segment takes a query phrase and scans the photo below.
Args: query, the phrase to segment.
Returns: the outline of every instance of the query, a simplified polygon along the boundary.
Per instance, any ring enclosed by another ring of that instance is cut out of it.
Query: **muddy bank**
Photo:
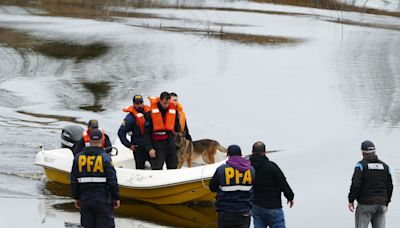
[[[110,48],[109,46],[103,43],[91,43],[86,45],[82,44],[69,43],[65,41],[50,40],[42,39],[32,36],[25,32],[9,29],[4,28],[0,28],[0,42],[19,51],[23,53],[28,51],[33,51],[48,57],[59,59],[73,59],[77,62],[97,58],[106,54]]]
[[[365,7],[356,6],[355,4],[350,4],[338,1],[332,0],[276,0],[250,0],[251,2],[264,3],[268,3],[284,5],[298,6],[310,8],[324,9],[331,10],[340,11],[355,12],[371,14],[379,15],[383,15],[396,17],[400,17],[400,12],[397,12]]]
[[[20,6],[40,9],[37,14],[52,16],[60,16],[112,20],[113,17],[151,18],[164,19],[172,19],[167,17],[162,17],[154,14],[122,11],[113,9],[124,8],[144,8],[175,9],[198,10],[206,10],[227,11],[238,12],[261,13],[280,15],[305,16],[309,14],[281,12],[277,11],[244,9],[225,7],[211,6],[207,6],[208,2],[202,3],[195,1],[170,1],[148,0],[122,1],[115,1],[97,0],[93,1],[71,0],[60,0],[28,1],[8,0],[0,3],[0,5]],[[297,6],[309,8],[322,9],[337,11],[365,13],[369,14],[391,16],[396,17],[400,17],[400,12],[358,6],[354,4],[349,4],[344,2],[332,0],[321,0],[323,1],[309,0],[249,0],[249,2],[262,3],[266,3],[282,5]]]

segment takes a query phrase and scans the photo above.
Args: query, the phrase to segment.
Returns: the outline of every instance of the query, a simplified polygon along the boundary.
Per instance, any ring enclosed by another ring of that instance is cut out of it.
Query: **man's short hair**
[[[170,93],[166,92],[162,92],[160,95],[160,100],[167,99],[167,100],[171,98],[171,97]]]
[[[171,96],[178,97],[178,96],[175,92],[171,92],[170,95]]]
[[[264,143],[260,141],[256,142],[253,144],[252,151],[253,154],[261,154],[266,152],[266,148]]]

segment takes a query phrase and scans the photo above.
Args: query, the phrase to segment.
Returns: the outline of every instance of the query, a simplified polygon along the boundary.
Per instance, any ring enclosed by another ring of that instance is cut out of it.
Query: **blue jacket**
[[[73,198],[83,201],[94,201],[102,203],[108,203],[112,200],[119,200],[119,192],[116,174],[116,172],[113,166],[111,158],[109,154],[105,153],[103,149],[99,147],[85,147],[82,152],[77,154],[74,159],[70,177]]]
[[[118,131],[118,135],[120,140],[125,147],[129,148],[133,145],[142,146],[144,146],[144,142],[143,135],[137,122],[135,118],[132,114],[133,113],[129,113],[125,118]],[[127,138],[127,133],[128,133],[131,132],[131,140],[130,142]]]
[[[229,159],[227,163],[218,167],[209,185],[211,192],[217,192],[215,207],[217,212],[240,213],[249,213],[252,207],[251,201],[253,194],[252,187],[253,181],[255,177],[255,172],[254,168],[250,165],[248,160],[246,160],[248,162],[247,169],[243,169],[243,167],[238,167],[233,164],[229,164]],[[240,157],[240,159],[245,159]]]

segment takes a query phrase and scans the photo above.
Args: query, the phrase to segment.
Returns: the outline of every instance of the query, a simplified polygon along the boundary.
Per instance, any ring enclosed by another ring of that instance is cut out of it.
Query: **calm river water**
[[[42,169],[33,163],[40,144],[50,150],[60,146],[60,131],[66,124],[81,124],[93,118],[97,119],[113,140],[125,114],[120,109],[129,104],[134,94],[157,95],[163,91],[174,91],[179,95],[187,113],[190,131],[194,139],[212,138],[224,145],[239,144],[248,154],[254,141],[263,140],[270,149],[283,149],[284,152],[269,155],[283,170],[296,195],[294,209],[285,208],[288,227],[352,227],[354,217],[347,209],[347,196],[354,164],[361,159],[360,144],[364,139],[375,141],[379,157],[391,166],[395,184],[395,192],[387,217],[387,227],[399,227],[400,199],[397,188],[400,182],[400,157],[398,145],[400,134],[400,4],[392,2],[390,9],[371,8],[363,9],[342,3],[333,7],[331,1],[318,5],[311,1],[283,0],[281,6],[270,1],[200,0],[95,1],[62,0],[24,1],[4,0],[0,3],[0,156],[0,210],[3,227],[75,227],[79,222],[79,214],[68,197],[68,187],[46,182]],[[204,205],[184,205],[160,206],[125,200],[121,209],[116,212],[118,227],[152,227],[157,226],[190,227],[215,227],[215,212],[212,207]]]

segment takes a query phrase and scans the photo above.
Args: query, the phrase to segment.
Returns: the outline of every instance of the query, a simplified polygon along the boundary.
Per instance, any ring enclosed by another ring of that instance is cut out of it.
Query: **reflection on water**
[[[95,112],[100,112],[106,110],[102,107],[101,102],[100,102],[102,98],[107,97],[110,89],[111,89],[110,83],[108,82],[83,82],[82,84],[86,90],[87,89],[93,96],[94,98],[94,104],[92,105],[80,106],[80,109],[87,110]]]
[[[122,199],[121,207],[115,211],[115,216],[118,218],[125,218],[149,222],[162,225],[166,225],[176,227],[216,227],[216,214],[213,208],[214,207],[178,205],[154,205],[130,200],[126,199]],[[52,205],[54,209],[69,212],[77,212],[73,202],[68,203],[61,203]]]
[[[216,227],[216,214],[214,208],[210,205],[155,205],[127,199],[121,199],[121,206],[115,213],[117,218],[124,218],[150,222],[153,223],[167,225],[177,227]],[[44,190],[49,194],[66,197],[70,195],[69,189],[69,185],[64,185],[52,182],[47,182]],[[52,207],[57,210],[61,210],[67,212],[77,212],[77,210],[72,202],[63,203],[53,204]]]
[[[389,36],[383,37],[379,35],[362,32],[353,35],[348,43],[342,47],[341,51],[348,53],[344,58],[339,60],[343,66],[340,70],[342,88],[344,91],[345,99],[355,114],[364,118],[369,125],[377,126],[388,125],[389,129],[400,125],[400,120],[400,68],[397,66],[400,59],[400,46],[397,44],[400,39],[400,34],[394,32]]]
[[[112,34],[116,39],[108,42],[111,46],[105,44],[102,38],[95,38],[82,34],[79,39],[80,43],[63,40],[63,36],[57,36],[50,39],[46,38],[56,33],[51,29],[39,34],[32,29],[32,31],[0,28],[0,53],[5,56],[0,61],[0,81],[14,79],[18,77],[45,78],[37,90],[46,98],[52,90],[61,101],[61,108],[66,108],[74,110],[79,109],[95,112],[100,112],[110,108],[117,100],[129,99],[138,89],[142,90],[154,86],[153,81],[159,78],[168,79],[175,75],[174,70],[175,66],[171,63],[173,59],[164,59],[165,54],[171,53],[172,47],[150,41],[139,40],[134,42],[121,43],[120,39],[125,39],[126,35],[131,37],[137,33],[135,28],[126,28],[125,34]],[[6,106],[21,105],[23,101],[11,102],[19,97],[4,89],[0,88],[1,102]],[[69,20],[62,20],[59,26],[64,26]],[[92,28],[91,32],[97,32],[99,28]],[[42,28],[41,22],[33,24]],[[77,38],[73,36],[68,37],[73,40]],[[22,90],[24,94],[26,90]]]
[[[38,52],[46,56],[62,59],[71,58],[76,59],[77,62],[90,59],[96,58],[103,55],[107,53],[109,47],[102,43],[96,43],[85,45],[78,44],[74,44],[63,42],[56,41],[54,42],[47,42],[43,44],[39,45],[33,47],[33,50]]]
[[[14,179],[22,173],[42,172],[41,168],[32,165],[39,144],[45,144],[45,148],[56,148],[59,143],[59,130],[65,122],[82,123],[80,119],[98,118],[108,129],[118,128],[121,103],[131,103],[132,94],[150,95],[165,90],[174,90],[181,94],[190,114],[193,132],[196,136],[216,138],[224,143],[234,141],[245,144],[257,138],[264,138],[274,145],[302,150],[306,148],[312,162],[319,146],[331,138],[348,141],[334,131],[348,120],[341,102],[336,100],[337,93],[329,88],[340,78],[346,103],[357,116],[355,124],[366,118],[368,122],[399,124],[399,38],[395,30],[383,30],[343,24],[339,33],[337,25],[323,20],[344,15],[351,20],[369,23],[398,24],[398,18],[301,8],[258,4],[243,1],[203,0],[182,1],[172,0],[143,1],[73,0],[16,1],[8,0],[5,4],[35,7],[43,10],[28,10],[18,7],[0,7],[0,28],[0,47],[0,117],[1,173],[12,173]],[[122,208],[117,211],[118,218],[128,222],[132,228],[133,221],[147,221],[174,226],[214,226],[215,212],[212,207],[188,205],[158,206],[124,199]],[[290,215],[292,226],[306,227],[304,218],[309,210],[318,215],[317,226],[333,215],[340,218],[339,225],[329,223],[326,227],[349,227],[350,222],[340,210],[343,206],[332,203],[329,213],[319,214],[315,206],[322,200],[311,190],[298,193],[304,197],[310,196],[309,201]],[[237,116],[247,115],[244,109],[232,110],[239,102],[258,108],[250,122],[239,126],[240,133],[228,133]],[[65,212],[58,219],[67,222],[68,215],[79,216],[69,198],[60,204],[60,200],[45,209],[53,213]],[[69,196],[69,186],[46,186],[44,191],[48,202],[57,196]],[[328,121],[320,117],[330,118],[330,107],[338,107],[338,117]],[[314,0],[289,1],[285,4],[305,6]],[[284,164],[297,170],[302,168],[292,159],[286,159]],[[343,196],[338,191],[331,197],[338,203]],[[300,189],[304,184],[299,176],[293,175]],[[299,158],[305,166],[311,165],[295,153],[290,157]],[[255,124],[270,133],[254,131]],[[343,164],[339,157],[335,155],[333,164]],[[202,104],[207,101],[206,110],[219,110],[222,112],[206,112]],[[332,180],[334,185],[342,186],[342,180]],[[19,183],[20,188],[37,185]],[[314,140],[307,140],[298,137],[299,133],[303,136]],[[341,45],[339,54],[336,45]],[[0,177],[7,184],[8,179]],[[394,178],[399,181],[399,173]],[[295,45],[304,40],[310,41]]]
[[[63,41],[53,41],[31,36],[27,33],[5,28],[0,28],[0,43],[2,43],[17,50],[21,53],[28,51],[34,51],[39,53],[45,56],[60,59],[75,59],[76,62],[93,59],[101,56],[107,53],[109,49],[109,47],[103,43],[94,43],[83,45],[85,44],[76,44],[70,43]]]

